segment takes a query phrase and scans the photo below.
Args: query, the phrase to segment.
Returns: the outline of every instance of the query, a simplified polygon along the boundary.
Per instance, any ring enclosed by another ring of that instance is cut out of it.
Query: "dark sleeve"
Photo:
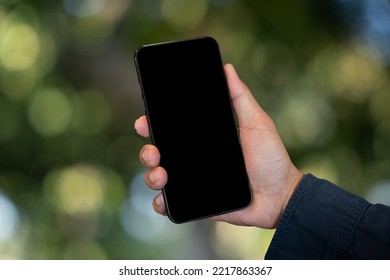
[[[287,207],[279,223],[266,255],[265,259],[370,259],[390,259],[390,207],[379,204],[371,204],[362,198],[345,191],[327,180],[319,179],[310,174],[306,174],[300,182]]]

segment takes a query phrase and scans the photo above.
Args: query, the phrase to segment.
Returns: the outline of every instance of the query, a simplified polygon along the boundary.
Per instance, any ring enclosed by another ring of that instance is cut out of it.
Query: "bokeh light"
[[[335,114],[324,96],[319,96],[311,92],[305,93],[305,88],[299,87],[292,87],[288,90],[296,97],[287,100],[289,101],[282,107],[276,120],[284,140],[288,146],[319,146],[329,139],[334,131],[335,127]]]
[[[37,132],[44,136],[53,136],[64,132],[69,126],[72,120],[73,114],[73,108],[67,95],[60,90],[55,88],[44,88],[37,91],[32,98],[29,108],[29,118],[32,125]]]
[[[88,17],[93,16],[97,14],[103,9],[106,4],[106,0],[63,0],[64,8],[65,6],[66,11],[72,15],[83,18],[84,17]]]
[[[215,228],[214,243],[215,250],[221,255],[226,256],[227,259],[260,259],[264,256],[273,236],[274,230],[264,230],[260,231],[256,228],[252,227],[239,227],[225,223],[218,223]]]
[[[211,224],[207,221],[201,221],[193,223],[179,224],[172,223],[167,217],[155,213],[151,205],[152,199],[159,193],[146,187],[143,180],[144,172],[141,172],[134,176],[130,183],[129,197],[123,204],[119,217],[123,228],[127,234],[136,240],[138,245],[143,245],[146,250],[152,250],[150,251],[135,253],[142,258],[149,257],[147,258],[158,259],[160,255],[156,255],[156,251],[161,249],[160,256],[171,259],[183,258],[192,259],[199,259],[208,258],[214,254],[212,247],[214,243],[211,239],[212,229]],[[174,250],[168,248],[175,248]]]
[[[368,191],[366,196],[369,201],[373,203],[380,203],[385,205],[389,205],[390,203],[390,180],[385,180],[387,181],[381,181],[374,184]]]
[[[158,242],[170,240],[174,240],[178,238],[178,232],[172,231],[169,230],[171,222],[165,217],[160,216],[155,213],[152,207],[151,202],[154,197],[157,193],[148,189],[144,183],[143,177],[144,173],[140,173],[135,176],[130,184],[130,195],[128,200],[123,205],[121,213],[121,221],[124,228],[128,234],[141,241],[153,243],[159,240]],[[142,223],[142,227],[138,226]]]
[[[15,23],[10,26],[1,34],[2,38],[0,42],[0,60],[2,64],[7,70],[14,71],[19,71],[27,68],[32,66],[36,61],[39,54],[40,48],[40,43],[36,31],[31,27],[25,24],[21,23]]]
[[[57,47],[48,28],[41,26],[38,22],[38,16],[30,6],[19,5],[9,14],[5,16],[0,33],[0,66],[2,66],[4,74],[0,76],[0,88],[4,94],[13,99],[20,99],[29,94],[34,87],[45,74],[52,69],[55,63],[57,52]]]
[[[53,198],[56,206],[60,212],[73,216],[89,214],[98,212],[102,207],[107,185],[105,183],[104,178],[100,172],[92,167],[80,165],[51,173],[46,180],[45,184],[49,196]]]
[[[376,57],[376,53],[360,46],[352,46],[338,47],[332,46],[328,49],[323,50],[314,58],[312,65],[312,70],[318,80],[326,87],[330,88],[334,94],[339,94],[344,98],[352,102],[362,102],[374,91],[379,88],[385,77],[385,73],[382,64]]]
[[[14,204],[4,194],[0,193],[0,243],[12,239],[18,229],[20,219],[18,211]]]

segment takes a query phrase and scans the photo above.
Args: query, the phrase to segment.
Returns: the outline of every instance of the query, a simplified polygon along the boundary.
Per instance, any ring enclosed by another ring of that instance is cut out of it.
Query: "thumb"
[[[233,105],[240,127],[245,128],[253,129],[257,128],[261,128],[262,124],[268,124],[273,122],[266,113],[260,106],[244,82],[242,82],[235,70],[232,64],[226,64],[224,67],[232,101]]]

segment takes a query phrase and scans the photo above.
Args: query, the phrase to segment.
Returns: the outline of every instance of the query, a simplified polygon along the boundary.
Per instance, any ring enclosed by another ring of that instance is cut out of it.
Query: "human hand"
[[[242,82],[231,64],[226,64],[224,67],[233,105],[239,124],[239,132],[244,158],[253,196],[252,204],[245,209],[209,218],[218,221],[224,221],[235,225],[256,226],[263,228],[275,228],[281,217],[296,187],[303,176],[302,172],[297,169],[291,161],[273,121],[257,102],[246,85]],[[141,148],[140,155],[140,160],[142,164],[149,168],[145,174],[145,184],[155,190],[160,190],[165,186],[169,175],[163,168],[159,166],[160,156],[158,149],[154,145],[148,144]],[[146,116],[141,116],[134,124],[137,133],[144,137],[150,137]],[[166,210],[161,192],[153,201],[153,208],[158,213],[166,215]]]

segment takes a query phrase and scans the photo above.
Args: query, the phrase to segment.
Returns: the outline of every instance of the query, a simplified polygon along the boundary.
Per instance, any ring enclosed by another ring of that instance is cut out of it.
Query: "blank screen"
[[[144,46],[137,50],[135,58],[146,112],[148,118],[152,141],[159,149],[161,156],[160,165],[165,168],[168,174],[168,181],[163,191],[168,214],[172,221],[179,223],[237,210],[248,205],[251,200],[251,195],[228,89],[217,42],[209,36],[190,40],[171,42]]]

